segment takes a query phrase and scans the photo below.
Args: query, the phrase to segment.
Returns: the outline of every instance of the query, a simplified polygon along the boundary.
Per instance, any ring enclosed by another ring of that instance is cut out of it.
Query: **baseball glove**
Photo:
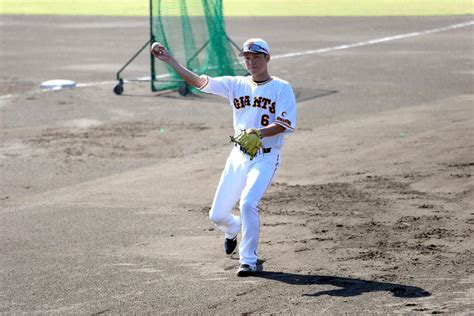
[[[251,129],[244,130],[238,135],[236,137],[230,136],[231,141],[239,145],[241,151],[250,156],[250,161],[256,156],[258,152],[262,148],[262,137],[261,133],[258,129],[254,128],[249,128]]]

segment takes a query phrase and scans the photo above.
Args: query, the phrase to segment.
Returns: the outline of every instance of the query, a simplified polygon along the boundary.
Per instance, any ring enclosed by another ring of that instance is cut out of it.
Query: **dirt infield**
[[[121,313],[285,314],[474,313],[473,261],[474,189],[473,26],[353,48],[272,60],[270,72],[291,82],[298,97],[298,130],[287,139],[280,171],[261,204],[261,232],[260,251],[265,271],[256,277],[236,278],[237,256],[225,257],[222,237],[209,222],[207,213],[230,146],[228,137],[232,132],[231,110],[222,99],[200,95],[183,98],[175,92],[152,94],[147,84],[127,84],[123,97],[112,94],[115,73],[147,39],[147,18],[1,16],[0,107],[1,126],[0,161],[1,182],[0,193],[0,313],[114,314]],[[238,43],[251,36],[265,37],[277,56],[443,27],[472,20],[472,16],[444,17],[227,19],[229,35]],[[41,81],[62,78],[93,85],[71,90],[40,92]],[[148,56],[143,56],[124,74],[130,78],[148,75]]]

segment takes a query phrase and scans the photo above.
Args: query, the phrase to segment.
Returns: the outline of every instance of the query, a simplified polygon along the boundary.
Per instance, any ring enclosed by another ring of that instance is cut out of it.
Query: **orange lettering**
[[[241,104],[238,99],[234,98],[234,106],[236,109],[240,109],[241,108]]]
[[[262,98],[262,109],[267,109],[267,105],[271,103],[271,100],[266,98]]]
[[[250,97],[249,96],[245,96],[245,101],[244,105],[247,106],[251,106],[250,99]]]
[[[276,102],[273,102],[269,108],[270,113],[275,114],[276,106]]]
[[[254,97],[254,100],[253,107],[259,107],[260,109],[262,101],[262,97]]]

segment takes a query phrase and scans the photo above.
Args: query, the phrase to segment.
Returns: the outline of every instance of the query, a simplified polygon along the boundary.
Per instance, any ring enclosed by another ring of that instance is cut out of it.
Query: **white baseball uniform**
[[[250,77],[237,76],[233,77],[227,76],[215,78],[204,76],[206,83],[199,89],[204,92],[219,95],[228,99],[230,104],[233,108],[233,123],[235,135],[239,134],[243,129],[264,127],[273,123],[286,127],[284,132],[271,137],[266,137],[262,139],[263,146],[266,150],[260,150],[256,157],[252,160],[235,145],[228,158],[217,189],[209,215],[211,220],[224,233],[226,238],[233,239],[242,229],[242,237],[239,247],[240,263],[255,267],[258,257],[259,221],[258,205],[278,168],[280,160],[280,150],[284,142],[285,135],[296,128],[296,103],[292,88],[289,83],[276,77],[271,78],[265,82],[257,83]],[[241,218],[232,214],[232,209],[239,200]]]

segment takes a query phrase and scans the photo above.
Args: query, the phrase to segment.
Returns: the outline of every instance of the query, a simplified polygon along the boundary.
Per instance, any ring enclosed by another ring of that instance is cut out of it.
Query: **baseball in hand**
[[[156,42],[152,44],[151,49],[152,53],[159,54],[161,53],[162,45],[160,43]]]

